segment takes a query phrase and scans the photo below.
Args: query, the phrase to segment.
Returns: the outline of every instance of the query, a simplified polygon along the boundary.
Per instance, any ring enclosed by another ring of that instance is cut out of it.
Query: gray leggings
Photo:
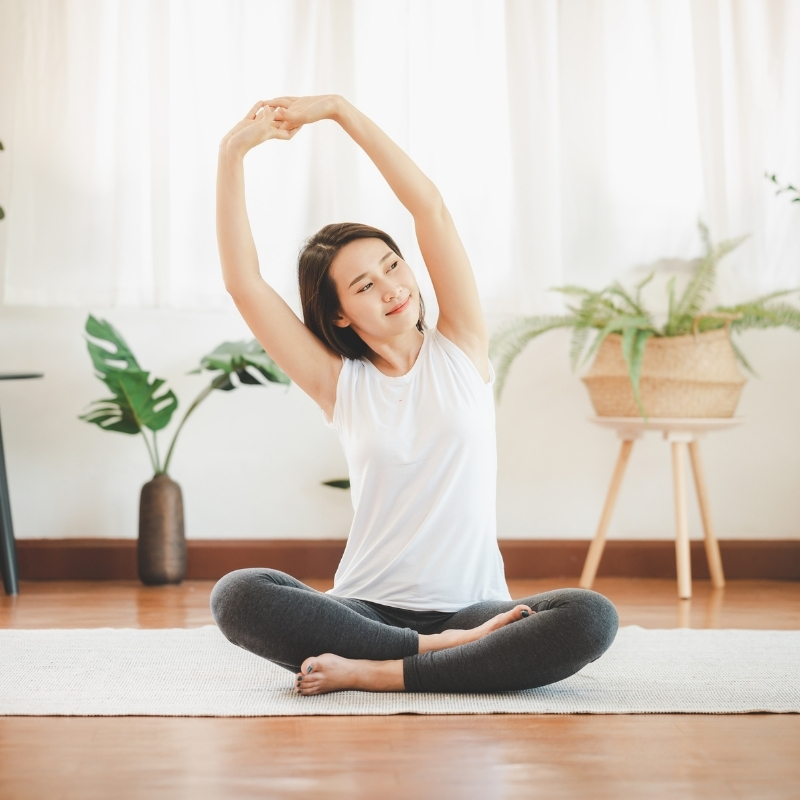
[[[215,583],[209,602],[216,623],[229,641],[295,673],[306,658],[330,652],[349,659],[386,660],[403,659],[404,689],[411,692],[491,692],[527,689],[561,681],[601,656],[613,642],[618,628],[618,614],[610,601],[595,592],[578,589],[555,590],[514,601],[483,601],[454,612],[416,611],[394,608],[363,600],[336,597],[318,591],[281,572],[263,567],[232,571]],[[436,634],[448,629],[470,629],[521,603],[538,612],[508,625],[470,644],[418,654],[418,634]]]

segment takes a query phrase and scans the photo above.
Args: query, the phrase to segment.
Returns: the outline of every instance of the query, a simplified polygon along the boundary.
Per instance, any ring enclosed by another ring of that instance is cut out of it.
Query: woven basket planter
[[[746,380],[738,368],[727,329],[719,329],[699,334],[674,337],[652,337],[648,340],[643,357],[640,381],[641,400],[649,418],[721,418],[733,416]],[[607,337],[599,349],[592,367],[582,379],[588,389],[597,416],[632,417],[641,416],[635,401],[626,363],[622,353],[621,336],[613,333]]]

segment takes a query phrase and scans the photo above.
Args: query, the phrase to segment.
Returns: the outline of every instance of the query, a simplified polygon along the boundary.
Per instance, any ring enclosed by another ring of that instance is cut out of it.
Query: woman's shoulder
[[[477,379],[482,387],[490,387],[494,385],[495,375],[491,362],[488,363],[489,379],[488,383],[480,373],[472,358],[457,344],[442,333],[438,328],[434,327],[427,332],[431,335],[431,349],[441,352],[459,371],[472,380]]]

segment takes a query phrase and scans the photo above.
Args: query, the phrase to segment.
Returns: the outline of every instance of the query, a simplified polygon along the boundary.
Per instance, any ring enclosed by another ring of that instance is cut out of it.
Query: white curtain
[[[223,308],[228,302],[219,276],[214,231],[214,183],[218,140],[257,99],[283,94],[338,92],[350,98],[404,147],[441,188],[471,255],[487,310],[511,314],[555,309],[559,301],[547,288],[570,282],[597,286],[662,257],[691,258],[701,250],[695,222],[702,216],[716,238],[752,233],[723,272],[721,291],[725,297],[800,284],[800,211],[763,178],[765,170],[800,184],[800,2],[781,0],[352,0],[3,0],[0,7],[0,203],[7,213],[0,236],[0,258],[4,263],[3,303],[10,305]],[[264,274],[296,306],[295,260],[302,240],[328,221],[359,220],[385,228],[397,238],[411,264],[421,265],[409,219],[366,158],[333,123],[320,123],[288,143],[269,142],[247,157],[248,203]]]

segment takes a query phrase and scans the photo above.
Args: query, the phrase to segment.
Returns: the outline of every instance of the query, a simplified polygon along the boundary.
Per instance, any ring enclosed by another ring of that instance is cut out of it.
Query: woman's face
[[[410,267],[379,238],[358,239],[343,247],[331,263],[330,274],[335,284],[340,304],[340,317],[333,322],[340,327],[350,326],[362,339],[373,338],[390,338],[414,328],[419,320],[419,289]]]

